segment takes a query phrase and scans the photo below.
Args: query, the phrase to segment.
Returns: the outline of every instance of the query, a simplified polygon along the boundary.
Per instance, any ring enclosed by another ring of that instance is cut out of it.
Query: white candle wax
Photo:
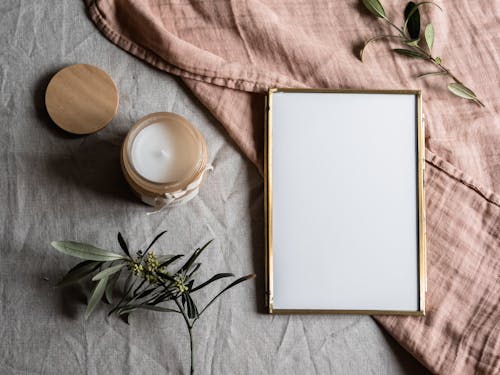
[[[140,130],[133,141],[131,152],[131,160],[133,165],[137,172],[145,178],[153,182],[160,183],[168,183],[176,181],[184,175],[192,166],[196,156],[193,152],[193,139],[181,128],[165,121],[151,124]]]

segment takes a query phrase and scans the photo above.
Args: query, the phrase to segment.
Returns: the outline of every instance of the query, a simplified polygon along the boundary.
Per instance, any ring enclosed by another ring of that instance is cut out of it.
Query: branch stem
[[[400,33],[402,37],[407,38],[407,37],[401,28],[400,28],[394,24],[391,20],[386,17],[382,18],[388,23]]]
[[[174,301],[179,309],[182,315],[188,330],[189,335],[190,351],[190,374],[193,375],[194,373],[194,355],[193,338],[192,331],[193,325],[191,324],[190,323],[188,318],[182,306],[179,302],[177,298],[175,298]]]
[[[193,341],[192,328],[188,328],[189,337],[190,347],[190,374],[193,375],[194,373],[194,354]]]

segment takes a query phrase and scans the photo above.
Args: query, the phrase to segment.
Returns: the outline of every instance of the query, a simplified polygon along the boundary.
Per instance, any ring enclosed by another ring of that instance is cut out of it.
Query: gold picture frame
[[[322,89],[271,88],[268,92],[265,103],[265,144],[264,167],[264,197],[265,219],[265,254],[266,308],[268,313],[273,314],[358,314],[381,315],[401,315],[420,316],[425,315],[425,296],[427,288],[426,267],[426,248],[425,229],[426,225],[425,214],[424,179],[424,167],[425,163],[424,156],[425,150],[424,141],[425,137],[422,113],[422,96],[420,90],[366,90]],[[274,289],[273,284],[273,203],[272,199],[273,177],[272,154],[273,156],[272,123],[273,97],[274,93],[330,93],[407,94],[414,95],[416,100],[416,119],[417,185],[418,233],[417,232],[418,243],[418,310],[341,310],[307,309],[280,309],[273,306]]]

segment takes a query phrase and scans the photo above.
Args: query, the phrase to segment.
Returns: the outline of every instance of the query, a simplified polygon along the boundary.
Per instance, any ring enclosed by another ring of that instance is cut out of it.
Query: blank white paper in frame
[[[268,114],[271,125],[270,139],[272,150],[270,157],[272,187],[269,191],[272,208],[272,251],[270,283],[272,292],[272,311],[286,311],[343,310],[353,312],[416,312],[420,311],[419,250],[418,132],[419,118],[418,92],[401,93],[290,92],[278,90],[272,94],[272,107]]]

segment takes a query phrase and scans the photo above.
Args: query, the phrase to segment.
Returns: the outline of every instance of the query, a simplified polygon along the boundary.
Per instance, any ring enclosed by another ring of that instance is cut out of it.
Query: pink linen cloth
[[[425,22],[429,14],[436,31],[435,52],[452,71],[474,90],[487,107],[481,108],[447,93],[446,78],[438,76],[415,81],[416,74],[433,70],[428,63],[394,55],[384,43],[373,43],[365,52],[365,63],[360,62],[356,55],[363,41],[376,34],[387,33],[388,26],[366,13],[360,1],[296,0],[289,2],[275,0],[254,0],[238,1],[86,0],[90,17],[103,34],[118,46],[162,70],[179,76],[200,100],[222,124],[239,147],[258,167],[262,168],[264,92],[271,87],[284,87],[422,89],[426,119],[426,184],[428,271],[427,313],[425,317],[376,317],[382,326],[429,369],[437,374],[500,374],[500,197],[494,192],[500,189],[500,137],[498,84],[500,32],[500,3],[483,0],[472,2],[461,0],[441,4],[443,12],[432,6],[422,13]],[[382,2],[389,16],[398,23],[402,22],[402,2],[387,0]]]

